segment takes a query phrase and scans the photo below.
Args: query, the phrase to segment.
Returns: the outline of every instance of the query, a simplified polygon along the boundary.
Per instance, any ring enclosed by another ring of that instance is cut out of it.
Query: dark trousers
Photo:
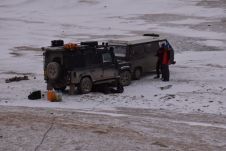
[[[162,77],[164,81],[169,81],[170,74],[169,71],[169,65],[165,64],[162,64]]]
[[[161,63],[162,65],[161,60],[158,60],[156,64],[156,71],[157,77],[160,77]]]

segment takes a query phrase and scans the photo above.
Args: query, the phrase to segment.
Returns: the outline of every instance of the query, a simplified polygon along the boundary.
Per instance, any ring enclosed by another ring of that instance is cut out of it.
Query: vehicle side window
[[[153,42],[145,45],[145,49],[146,53],[155,54],[156,54],[158,50],[160,47],[159,46],[159,42],[155,41],[157,42]]]
[[[116,45],[111,46],[113,47],[115,55],[121,57],[126,57],[126,46]]]
[[[102,55],[103,63],[110,62],[112,62],[112,57],[110,53],[103,53]]]
[[[142,45],[135,45],[137,46],[133,46],[131,50],[132,50],[131,53],[132,57],[134,58],[138,57],[142,57],[144,54],[144,46]]]
[[[68,67],[69,68],[75,68],[84,67],[85,65],[84,56],[81,54],[75,54],[71,52],[67,52],[66,54],[65,52],[64,59],[64,65]]]
[[[98,54],[90,53],[86,55],[86,64],[89,66],[96,65],[101,63],[101,59],[99,58]]]

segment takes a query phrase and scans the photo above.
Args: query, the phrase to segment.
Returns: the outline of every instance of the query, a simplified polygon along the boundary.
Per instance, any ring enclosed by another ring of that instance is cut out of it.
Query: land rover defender
[[[94,85],[99,84],[107,83],[108,84],[119,84],[119,77],[120,79],[117,61],[114,54],[113,50],[106,45],[98,45],[98,41],[82,42],[79,44],[70,43],[65,45],[63,40],[53,40],[51,46],[42,48],[44,52],[44,78],[47,83],[47,90],[51,89],[64,90],[68,86],[70,87],[69,92],[73,94],[77,86],[79,93],[89,93],[92,89]]]

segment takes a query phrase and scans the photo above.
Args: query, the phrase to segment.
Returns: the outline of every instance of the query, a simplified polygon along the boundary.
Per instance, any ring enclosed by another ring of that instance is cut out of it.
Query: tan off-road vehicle
[[[108,42],[109,46],[114,48],[114,52],[118,62],[126,61],[130,64],[130,68],[127,68],[123,70],[120,70],[120,75],[121,81],[123,85],[129,85],[131,81],[131,79],[140,79],[140,78],[143,73],[152,72],[156,69],[156,65],[157,59],[156,54],[162,43],[164,43],[171,47],[172,50],[171,57],[173,63],[174,59],[174,53],[172,48],[167,40],[168,39],[163,38],[156,34],[144,34],[144,36],[127,37],[123,38],[116,39],[110,40]]]
[[[51,89],[64,90],[68,85],[70,88],[70,93],[74,93],[76,86],[80,93],[89,93],[92,89],[94,85],[101,84],[119,84],[119,73],[117,61],[115,58],[114,53],[112,47],[111,49],[106,45],[98,45],[98,42],[94,41],[90,42],[82,42],[78,45],[79,44],[66,44],[61,40],[53,40],[51,46],[43,48],[44,52],[44,78],[47,83],[47,89]]]

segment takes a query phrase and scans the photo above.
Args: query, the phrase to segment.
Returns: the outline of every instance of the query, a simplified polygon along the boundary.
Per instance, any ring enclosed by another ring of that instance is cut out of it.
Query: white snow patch
[[[226,42],[225,42],[218,40],[207,40],[203,41],[196,41],[199,43],[206,46],[210,46],[222,48],[226,47]]]

